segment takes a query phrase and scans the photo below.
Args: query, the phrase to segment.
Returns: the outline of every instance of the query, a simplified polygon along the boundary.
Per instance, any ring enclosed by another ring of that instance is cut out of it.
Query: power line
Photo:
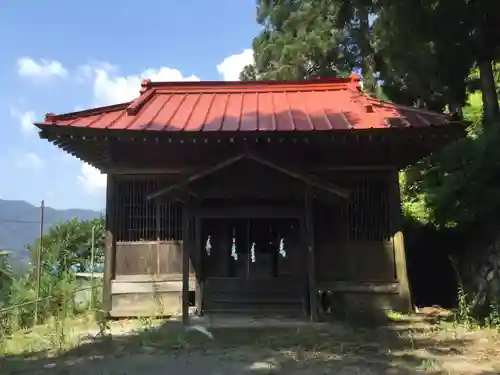
[[[29,224],[38,224],[41,222],[39,221],[27,220],[9,219],[4,219],[0,218],[0,223],[12,223]]]
[[[7,248],[3,247],[0,244],[0,251],[3,251],[9,253],[27,252],[30,252],[30,250],[26,248],[19,248],[15,249],[11,248]]]

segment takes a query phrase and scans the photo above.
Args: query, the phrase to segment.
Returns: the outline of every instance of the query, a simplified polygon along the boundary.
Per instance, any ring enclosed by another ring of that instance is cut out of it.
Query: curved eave
[[[104,171],[114,165],[112,154],[112,144],[116,147],[129,147],[124,145],[136,144],[147,151],[161,148],[167,150],[171,148],[200,147],[205,144],[212,145],[228,145],[240,149],[257,143],[284,144],[293,144],[299,147],[318,147],[330,150],[332,146],[345,147],[350,146],[376,145],[382,152],[409,153],[415,155],[406,159],[400,158],[400,167],[410,164],[458,139],[466,137],[466,123],[452,122],[448,124],[422,127],[391,128],[382,129],[378,128],[354,130],[337,130],[317,132],[302,132],[298,131],[290,132],[211,132],[174,132],[132,131],[105,129],[78,128],[42,123],[37,123],[41,130],[39,134],[42,139],[46,139],[64,151]]]

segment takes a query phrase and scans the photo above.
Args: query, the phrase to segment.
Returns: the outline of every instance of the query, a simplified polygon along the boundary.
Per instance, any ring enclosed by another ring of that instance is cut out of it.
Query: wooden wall
[[[169,315],[180,314],[182,285],[182,241],[145,241],[143,242],[117,242],[116,246],[115,269],[114,278],[111,282],[111,315],[115,317],[134,316]],[[190,261],[190,290],[194,291],[196,287],[195,269]]]
[[[398,231],[400,217],[400,204],[399,195],[394,193],[400,189],[397,180],[397,171],[353,173],[343,175],[342,180],[351,190],[351,199],[343,204],[331,204],[320,199],[316,201],[315,210],[316,246],[315,260],[317,288],[320,307],[324,313],[338,313],[345,314],[349,311],[375,310],[379,311],[387,309],[406,310],[409,305],[408,296],[402,296],[401,285],[405,285],[405,274],[398,270],[397,263],[401,263],[395,244],[394,237]],[[340,175],[330,175],[330,180],[339,181]]]
[[[145,241],[143,242],[118,242],[116,246],[115,278],[125,277],[132,275],[181,275],[182,271],[182,241]],[[191,263],[190,268],[190,273],[194,275],[194,270]]]
[[[147,195],[156,191],[172,181],[171,176],[134,176],[129,178],[123,177],[116,178],[113,182],[112,204],[107,204],[108,210],[112,210],[113,223],[114,236],[112,271],[108,289],[109,297],[108,309],[112,317],[135,316],[168,315],[179,313],[181,308],[183,235],[182,230],[182,205],[178,203],[159,203],[147,199]],[[194,291],[196,282],[194,267],[195,262],[190,263],[190,290]]]

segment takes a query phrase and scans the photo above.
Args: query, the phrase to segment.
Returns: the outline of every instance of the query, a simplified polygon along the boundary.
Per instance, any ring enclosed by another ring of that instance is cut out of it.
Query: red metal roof
[[[260,81],[238,82],[153,82],[146,80],[142,83],[139,97],[131,102],[59,115],[47,114],[44,122],[35,123],[41,128],[51,126],[144,131],[323,131],[347,129],[357,129],[399,127],[403,126],[420,127],[446,124],[451,120],[448,116],[420,109],[383,102],[370,97],[362,93],[359,83],[359,76],[353,75],[347,79],[309,80],[305,81]]]

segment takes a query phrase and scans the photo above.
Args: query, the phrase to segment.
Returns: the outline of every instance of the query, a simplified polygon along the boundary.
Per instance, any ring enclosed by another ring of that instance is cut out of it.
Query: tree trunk
[[[360,24],[359,37],[359,44],[361,52],[362,62],[363,90],[373,94],[376,92],[376,81],[374,76],[375,72],[375,65],[374,52],[370,42],[370,37],[371,35],[369,21],[369,12],[367,7],[360,5],[357,11]]]
[[[492,61],[489,59],[483,59],[478,62],[478,66],[480,74],[480,79],[482,95],[484,115],[484,119],[486,123],[493,121],[498,115],[500,111],[494,78],[492,65]]]

